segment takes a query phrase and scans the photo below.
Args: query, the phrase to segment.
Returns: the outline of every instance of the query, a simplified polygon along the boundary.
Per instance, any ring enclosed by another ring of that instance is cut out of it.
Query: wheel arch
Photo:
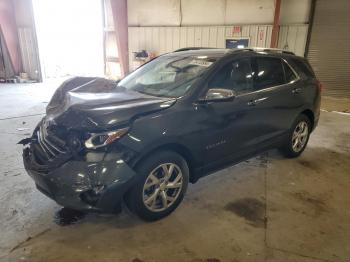
[[[314,128],[314,124],[315,118],[313,111],[309,109],[306,109],[299,114],[301,114],[306,115],[309,119],[311,123],[311,130],[315,129]]]
[[[145,159],[151,154],[160,151],[172,151],[178,154],[184,158],[187,163],[189,169],[189,173],[190,181],[193,179],[195,172],[194,173],[196,166],[196,161],[193,154],[192,153],[187,147],[179,143],[168,143],[160,145],[157,146],[149,150],[138,157],[134,162],[132,166],[135,168]]]

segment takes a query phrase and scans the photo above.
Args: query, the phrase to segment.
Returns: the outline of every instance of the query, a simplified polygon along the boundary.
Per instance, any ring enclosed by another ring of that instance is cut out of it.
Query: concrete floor
[[[35,189],[34,184],[24,171],[21,159],[21,146],[15,145],[18,141],[29,134],[44,113],[45,107],[58,83],[53,82],[45,84],[17,85],[0,85],[0,225],[0,261],[124,261],[128,262],[167,261],[217,262],[222,261],[296,261],[300,262],[323,261],[350,261],[350,115],[323,111],[318,128],[312,135],[309,145],[301,157],[297,159],[283,159],[275,149],[255,158],[213,174],[190,186],[182,205],[170,216],[160,221],[152,223],[145,223],[125,211],[118,216],[102,215],[89,215],[76,224],[64,227],[56,225],[54,221],[54,214],[60,207]],[[348,107],[350,101],[343,101]]]

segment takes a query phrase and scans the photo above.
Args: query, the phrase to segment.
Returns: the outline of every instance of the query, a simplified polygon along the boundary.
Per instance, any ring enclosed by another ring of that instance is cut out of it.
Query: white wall
[[[128,0],[129,38],[129,56],[131,70],[133,66],[133,52],[144,50],[150,51],[157,55],[173,51],[179,48],[196,46],[225,48],[225,38],[236,37],[249,37],[251,46],[270,47],[275,0],[160,0]],[[278,47],[295,52],[298,55],[304,55],[308,25],[309,12],[311,0],[282,0],[281,13],[281,23]],[[241,33],[234,33],[233,25],[241,25]]]
[[[140,26],[164,25],[171,26],[175,26],[179,25],[180,21],[180,0],[128,0],[128,17],[129,25]]]
[[[282,26],[280,27],[278,44],[278,48],[295,52],[296,54],[300,56],[304,56],[305,48],[307,39],[308,25],[303,24],[301,25],[288,25]]]
[[[242,25],[240,33],[234,33],[233,26],[207,26],[185,27],[129,27],[129,59],[130,69],[134,70],[133,61],[133,52],[144,50],[152,52],[156,55],[174,51],[174,50],[185,47],[208,47],[225,48],[225,39],[237,37],[250,38],[250,46],[255,47],[269,47],[271,39],[272,25]],[[279,47],[292,51],[299,55],[303,56],[305,47],[308,25],[293,25],[291,26],[285,26],[281,27]]]
[[[287,24],[308,23],[309,16],[311,4],[311,0],[282,0],[281,9],[280,19],[280,23],[283,25]]]
[[[128,12],[129,26],[174,26],[219,25],[246,24],[269,24],[273,23],[274,9],[274,4],[275,0],[186,0],[128,0]],[[308,18],[311,0],[282,0],[281,13],[281,24],[300,24],[308,22]]]
[[[248,24],[252,23],[256,24],[267,23],[273,23],[274,11],[274,0],[247,0],[243,1],[237,0],[227,0],[226,3],[226,8],[225,19],[226,23],[231,24]]]
[[[181,3],[182,16],[182,20],[181,25],[224,25],[225,23],[225,15],[224,15],[226,7],[225,5],[225,1],[221,0],[198,0],[200,1],[192,0],[182,0]]]

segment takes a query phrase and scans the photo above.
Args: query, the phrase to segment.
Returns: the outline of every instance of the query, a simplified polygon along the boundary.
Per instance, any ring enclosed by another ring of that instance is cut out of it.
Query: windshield
[[[190,89],[192,85],[201,75],[207,69],[215,62],[215,58],[209,58],[206,56],[161,56],[148,63],[135,71],[126,77],[118,83],[118,86],[131,90],[146,94],[155,96],[174,97],[178,97],[182,96]]]

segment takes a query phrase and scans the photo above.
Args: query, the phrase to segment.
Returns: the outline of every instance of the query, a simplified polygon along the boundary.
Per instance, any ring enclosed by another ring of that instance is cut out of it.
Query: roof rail
[[[246,49],[258,52],[272,52],[283,53],[293,55],[295,55],[295,53],[291,51],[275,48],[271,48],[257,47],[256,47],[251,47],[253,48],[248,48]]]
[[[291,51],[275,48],[256,47],[246,47],[248,48],[244,48],[232,49],[233,52],[240,51],[246,51],[265,52],[270,52],[283,53],[293,55],[295,55],[295,53]],[[184,47],[186,48],[181,48],[174,51],[172,52],[177,52],[194,50],[209,49],[218,49],[220,48],[206,47]]]
[[[218,48],[206,47],[187,47],[185,48],[181,48],[174,51],[173,52],[187,51],[194,50],[209,49],[216,49]]]

